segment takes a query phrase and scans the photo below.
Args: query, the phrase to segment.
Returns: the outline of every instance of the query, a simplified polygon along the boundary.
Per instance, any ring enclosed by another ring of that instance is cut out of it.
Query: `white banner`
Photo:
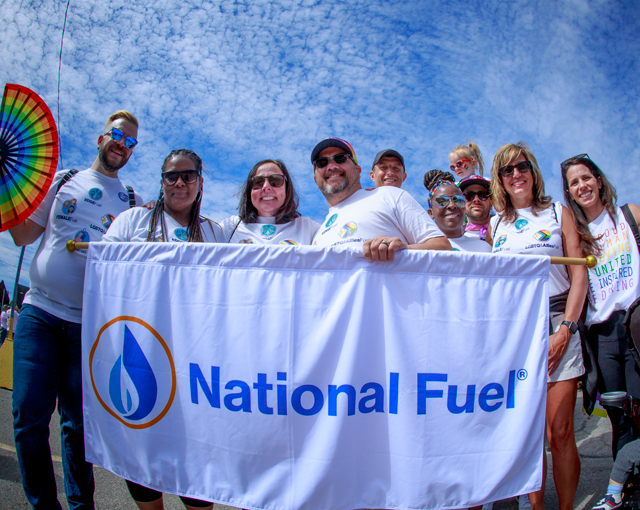
[[[501,255],[404,251],[392,263],[369,263],[353,249],[168,243],[91,243],[86,272],[83,320],[83,370],[86,459],[126,478],[158,490],[245,508],[277,510],[348,510],[360,508],[414,509],[461,508],[540,489],[546,392],[549,258]]]

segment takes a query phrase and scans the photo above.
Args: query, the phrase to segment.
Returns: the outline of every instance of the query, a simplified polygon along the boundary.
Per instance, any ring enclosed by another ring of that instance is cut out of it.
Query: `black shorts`
[[[162,495],[162,493],[153,489],[145,487],[134,482],[126,480],[127,487],[132,498],[136,501],[146,503],[158,500]],[[205,508],[211,505],[212,503],[186,497],[179,496],[182,502],[186,505],[199,508]]]

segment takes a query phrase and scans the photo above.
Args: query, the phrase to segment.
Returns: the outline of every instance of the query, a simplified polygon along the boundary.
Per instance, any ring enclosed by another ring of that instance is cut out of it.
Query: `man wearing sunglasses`
[[[459,187],[466,200],[466,213],[468,221],[465,227],[465,236],[472,237],[476,237],[485,242],[490,220],[492,207],[491,192],[491,181],[479,175],[472,175],[460,180]]]
[[[401,154],[392,149],[386,149],[378,153],[375,157],[370,175],[376,186],[376,187],[387,186],[401,187],[406,178],[404,160]]]
[[[14,437],[25,494],[33,508],[60,508],[49,446],[49,422],[57,401],[61,421],[61,435],[66,497],[70,509],[93,508],[94,483],[92,465],[85,461],[82,404],[81,358],[81,319],[86,250],[66,251],[66,242],[70,239],[81,241],[100,241],[116,216],[136,204],[142,205],[142,199],[118,179],[118,172],[127,163],[137,142],[138,121],[130,112],[121,110],[110,116],[102,133],[97,140],[97,156],[90,168],[80,172],[64,170],[56,173],[48,193],[32,215],[10,231],[17,246],[29,245],[44,234],[30,267],[31,288],[25,297],[14,342],[13,403]]]
[[[329,138],[317,143],[311,154],[315,182],[327,200],[330,210],[314,238],[313,244],[319,246],[334,246],[348,243],[354,246],[361,246],[366,260],[379,261],[393,260],[395,252],[408,248],[413,249],[451,250],[451,246],[422,207],[407,192],[392,186],[385,186],[370,190],[362,190],[360,182],[361,168],[358,164],[355,152],[348,142],[335,138]]]

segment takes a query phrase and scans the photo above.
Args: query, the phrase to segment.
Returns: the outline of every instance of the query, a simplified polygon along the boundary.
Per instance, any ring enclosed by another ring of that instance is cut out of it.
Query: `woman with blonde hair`
[[[552,455],[554,481],[557,489],[560,510],[572,510],[580,472],[580,461],[575,443],[574,418],[578,378],[584,373],[581,342],[578,323],[587,290],[587,275],[585,266],[551,265],[549,274],[550,326],[546,416],[546,431]],[[491,220],[487,239],[493,247],[493,253],[529,254],[535,255],[581,257],[580,238],[569,211],[559,202],[552,203],[551,197],[545,195],[544,182],[536,160],[526,143],[503,145],[497,152],[493,160],[491,189],[494,203],[500,213]],[[544,461],[542,489],[528,495],[534,510],[543,508],[544,491],[546,475],[546,455]]]
[[[484,168],[484,164],[482,154],[478,145],[473,142],[469,142],[469,144],[455,147],[449,155],[450,169],[456,176],[456,182],[472,175],[478,175],[483,176]]]

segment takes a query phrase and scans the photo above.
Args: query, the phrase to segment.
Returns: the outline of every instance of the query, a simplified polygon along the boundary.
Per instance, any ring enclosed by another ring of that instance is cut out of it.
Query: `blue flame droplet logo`
[[[154,408],[157,399],[158,389],[156,378],[148,361],[134,336],[125,324],[123,347],[122,353],[117,359],[111,370],[109,380],[109,396],[114,406],[123,417],[131,421],[141,420],[148,416]]]

